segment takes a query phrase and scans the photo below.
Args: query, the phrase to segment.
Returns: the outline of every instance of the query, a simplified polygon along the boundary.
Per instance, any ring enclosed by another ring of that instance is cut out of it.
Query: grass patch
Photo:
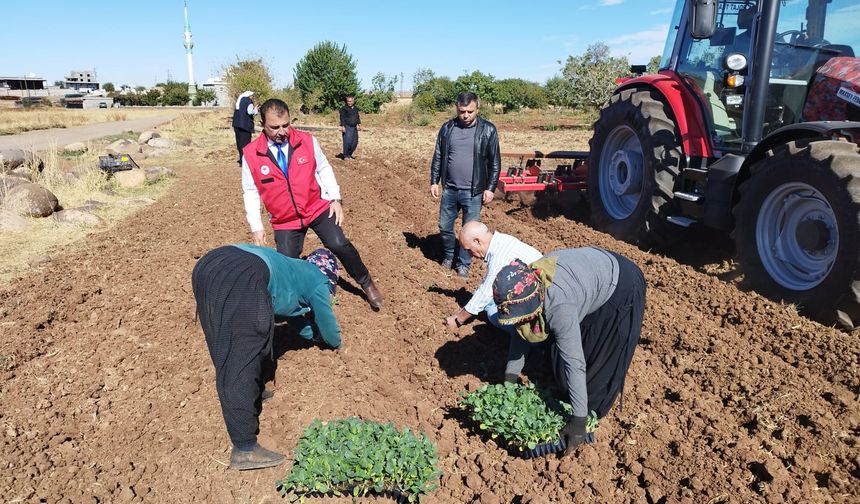
[[[56,107],[49,108],[27,109],[0,109],[0,135],[13,135],[28,131],[57,128],[66,128],[79,125],[97,123],[110,122],[162,115],[166,113],[164,109],[154,108],[131,108],[120,111],[109,109],[67,109]]]

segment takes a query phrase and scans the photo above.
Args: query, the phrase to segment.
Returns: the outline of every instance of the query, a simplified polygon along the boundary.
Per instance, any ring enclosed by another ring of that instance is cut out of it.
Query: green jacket
[[[313,328],[304,314],[313,311],[315,323],[323,340],[331,347],[338,348],[341,343],[340,329],[332,309],[327,278],[316,266],[304,260],[290,258],[271,248],[247,244],[236,244],[235,247],[258,256],[267,264],[270,274],[268,289],[272,302],[273,313],[277,316],[287,318],[289,324],[299,329],[299,333],[304,339],[313,339]]]

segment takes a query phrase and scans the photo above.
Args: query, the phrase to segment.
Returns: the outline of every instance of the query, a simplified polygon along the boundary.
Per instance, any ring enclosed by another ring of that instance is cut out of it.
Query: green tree
[[[584,106],[597,108],[602,106],[608,101],[616,86],[616,78],[630,76],[629,63],[627,57],[612,57],[608,46],[600,41],[589,46],[581,56],[569,56],[562,70],[562,76],[571,84],[572,105],[576,107]]]
[[[159,105],[161,101],[162,95],[161,90],[153,88],[148,90],[140,96],[139,103],[137,104],[144,106],[155,106]]]
[[[413,90],[414,100],[419,103],[415,105],[420,109],[424,111],[439,110],[444,110],[455,102],[458,92],[455,83],[447,77],[434,77],[418,86]],[[428,108],[432,102],[432,109]]]
[[[429,82],[435,79],[436,77],[435,73],[431,69],[427,68],[419,68],[413,75],[413,95],[416,95],[423,91],[423,87]]]
[[[495,78],[491,75],[483,73],[479,71],[473,71],[473,72],[461,75],[455,82],[456,92],[459,93],[465,91],[469,91],[476,94],[481,102],[486,103],[496,103],[496,98],[494,94],[495,88]]]
[[[190,100],[190,96],[188,90],[188,83],[169,81],[159,86],[162,87],[162,95],[160,101],[161,104],[167,106],[180,106],[187,105]]]
[[[214,102],[216,99],[216,94],[214,90],[201,87],[197,89],[194,100],[194,105],[199,106],[205,104]]]
[[[567,107],[574,107],[573,89],[572,84],[562,76],[558,75],[547,80],[544,86],[549,103],[556,106]]]
[[[110,82],[106,82],[102,87],[106,92],[111,93],[115,92],[115,88],[114,84]]]
[[[260,104],[273,96],[272,77],[267,65],[261,58],[240,60],[223,68],[222,73],[226,82],[231,105],[237,99],[240,94],[246,91],[254,91],[256,103]]]
[[[355,98],[356,102],[356,106],[362,113],[377,113],[383,104],[393,101],[395,86],[399,79],[395,76],[388,78],[385,74],[380,72],[375,75],[372,79],[372,86],[370,90],[360,93]]]
[[[655,74],[658,72],[661,59],[661,55],[654,55],[649,61],[647,65],[646,73],[651,74]]]
[[[294,83],[300,94],[305,105],[310,109],[317,112],[326,112],[338,108],[346,96],[358,94],[359,88],[359,83],[356,73],[356,64],[353,58],[348,52],[345,44],[340,46],[330,41],[325,41],[315,45],[296,65],[294,71]]]
[[[505,112],[516,110],[524,107],[536,109],[545,107],[548,101],[546,92],[539,84],[520,79],[514,78],[496,81],[494,84],[493,96],[495,97],[495,103],[502,106]]]

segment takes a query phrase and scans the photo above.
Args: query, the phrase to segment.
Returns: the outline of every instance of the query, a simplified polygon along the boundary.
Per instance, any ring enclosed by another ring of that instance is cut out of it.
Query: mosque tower
[[[196,95],[196,87],[193,70],[193,59],[192,55],[193,43],[188,14],[187,0],[185,0],[184,15],[185,22],[184,29],[184,46],[186,50],[186,55],[188,71],[188,88],[189,98],[192,103]]]

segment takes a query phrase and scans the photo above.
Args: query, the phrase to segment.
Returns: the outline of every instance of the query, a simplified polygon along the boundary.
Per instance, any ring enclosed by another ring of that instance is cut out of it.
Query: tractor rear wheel
[[[591,152],[587,177],[588,197],[593,223],[596,228],[622,240],[657,247],[667,246],[670,235],[678,233],[678,228],[665,221],[666,216],[677,213],[677,205],[673,200],[673,189],[680,170],[682,154],[674,122],[670,117],[667,106],[660,100],[659,94],[650,90],[628,89],[612,96],[608,105],[601,110],[600,116],[594,125],[594,134],[590,142]],[[670,226],[673,233],[667,233]]]
[[[752,167],[750,176],[740,187],[740,200],[734,211],[736,222],[734,237],[739,261],[751,286],[769,297],[795,303],[808,315],[826,323],[837,323],[844,328],[851,329],[860,325],[860,221],[860,149],[853,143],[835,140],[808,140],[788,143],[771,150],[765,158]]]

